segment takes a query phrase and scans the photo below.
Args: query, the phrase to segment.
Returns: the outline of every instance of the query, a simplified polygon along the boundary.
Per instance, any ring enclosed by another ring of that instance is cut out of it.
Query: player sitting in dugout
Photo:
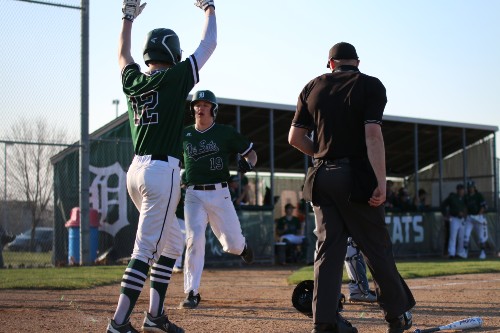
[[[287,261],[292,262],[297,262],[300,253],[302,249],[297,246],[303,245],[305,237],[304,234],[304,223],[301,223],[298,217],[294,216],[293,212],[295,208],[292,204],[289,203],[285,205],[285,215],[280,218],[276,220],[276,234],[279,238],[279,242],[287,243],[287,247],[286,251]]]

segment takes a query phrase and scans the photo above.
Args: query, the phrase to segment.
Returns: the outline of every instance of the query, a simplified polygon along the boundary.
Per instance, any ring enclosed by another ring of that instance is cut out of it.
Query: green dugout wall
[[[387,212],[385,220],[393,245],[393,252],[396,258],[440,257],[447,254],[447,249],[446,244],[448,233],[444,221],[440,212],[418,213],[395,213]],[[497,213],[487,213],[486,218],[488,222],[488,226],[489,238],[487,244],[487,252],[491,257],[496,252],[499,231],[497,225]],[[311,212],[308,216],[307,235],[310,244],[314,244],[315,238],[313,233],[314,225],[314,216]],[[477,238],[473,230],[471,238],[471,245],[469,253],[471,258],[477,257],[479,250]],[[309,263],[313,260],[313,251],[307,251]]]
[[[448,232],[440,212],[433,213],[418,214],[412,213],[404,214],[386,213],[386,222],[392,241],[394,254],[398,257],[408,257],[431,256],[446,254],[445,244],[448,236]],[[487,213],[486,217],[488,221],[489,231],[490,236],[488,242],[489,253],[493,252],[495,248],[496,223],[497,213]],[[470,253],[473,258],[476,252],[479,253],[479,249],[474,231],[472,232]]]
[[[133,247],[137,225],[138,212],[128,196],[126,189],[126,170],[133,156],[133,151],[130,136],[130,130],[127,123],[123,123],[118,126],[103,131],[92,136],[90,144],[90,180],[89,197],[90,207],[99,211],[99,252],[101,253],[112,248],[111,257],[116,258],[130,256]],[[69,218],[69,214],[72,208],[79,206],[79,149],[68,149],[52,159],[54,167],[54,221],[55,237],[54,258],[57,263],[67,261],[67,231],[64,225]]]

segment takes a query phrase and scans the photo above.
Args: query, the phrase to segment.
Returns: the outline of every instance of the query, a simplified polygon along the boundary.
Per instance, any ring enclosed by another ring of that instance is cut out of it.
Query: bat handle
[[[439,327],[435,327],[435,328],[426,329],[420,330],[422,329],[417,329],[413,332],[416,333],[428,333],[440,331],[440,328]]]

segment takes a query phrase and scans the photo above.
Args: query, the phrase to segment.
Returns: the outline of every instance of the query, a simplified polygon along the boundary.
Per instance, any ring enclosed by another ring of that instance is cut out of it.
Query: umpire
[[[416,304],[413,295],[397,270],[393,256],[391,239],[385,225],[384,204],[386,197],[385,147],[381,128],[383,112],[387,101],[385,88],[379,79],[361,73],[358,68],[359,64],[357,53],[353,45],[341,41],[330,49],[327,66],[333,72],[314,78],[304,87],[299,96],[296,111],[289,134],[289,143],[297,149],[314,158],[314,166],[309,168],[304,185],[304,199],[312,202],[316,221],[317,247],[314,265],[313,317],[314,325],[312,332],[356,333],[357,329],[339,315],[331,316],[337,308],[340,293],[347,238],[351,236],[363,253],[374,280],[378,299],[388,325],[387,333],[401,333],[413,326],[409,310]]]

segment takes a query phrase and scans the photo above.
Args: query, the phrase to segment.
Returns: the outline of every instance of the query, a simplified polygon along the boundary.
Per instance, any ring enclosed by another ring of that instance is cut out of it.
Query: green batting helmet
[[[168,62],[174,65],[181,61],[182,52],[179,39],[177,35],[173,30],[164,28],[159,28],[151,31],[147,34],[143,51],[143,57],[147,66],[150,61]]]
[[[196,92],[193,96],[190,106],[191,115],[194,116],[194,105],[196,101],[206,101],[211,103],[212,105],[212,110],[211,108],[212,116],[215,118],[217,114],[218,110],[218,106],[215,94],[209,90],[201,90]]]

